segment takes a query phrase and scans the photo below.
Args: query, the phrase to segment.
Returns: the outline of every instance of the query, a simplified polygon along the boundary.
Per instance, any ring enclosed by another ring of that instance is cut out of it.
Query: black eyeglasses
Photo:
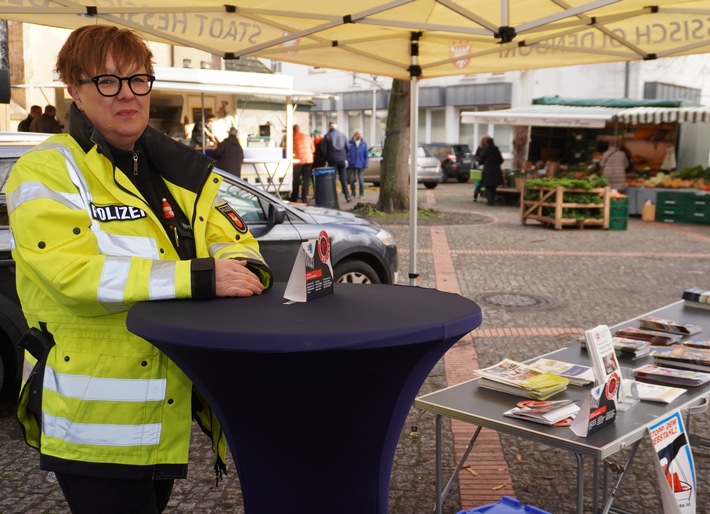
[[[111,74],[105,74],[79,80],[79,84],[87,84],[93,82],[101,95],[108,97],[116,96],[120,93],[123,81],[126,81],[133,94],[137,96],[144,96],[151,92],[155,80],[155,76],[147,74],[136,74],[126,77],[121,77]]]

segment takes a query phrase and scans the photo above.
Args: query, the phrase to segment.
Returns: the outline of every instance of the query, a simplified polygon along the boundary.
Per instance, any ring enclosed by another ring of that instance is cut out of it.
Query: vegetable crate
[[[626,230],[628,225],[629,209],[629,202],[628,198],[612,198],[610,201],[610,205],[609,230]]]
[[[587,226],[594,226],[608,229],[610,216],[610,191],[609,187],[588,189],[578,188],[566,188],[562,186],[552,187],[534,187],[524,186],[521,203],[521,223],[526,224],[527,220],[536,220],[560,230],[564,227],[577,227],[581,229]],[[626,210],[628,217],[628,203]]]

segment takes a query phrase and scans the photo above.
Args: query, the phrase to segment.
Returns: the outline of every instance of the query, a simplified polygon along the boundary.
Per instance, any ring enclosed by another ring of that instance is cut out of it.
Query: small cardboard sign
[[[616,399],[619,391],[620,383],[620,376],[618,371],[613,371],[608,375],[605,383],[593,388],[586,397],[581,407],[570,428],[578,437],[586,437],[600,430],[604,427],[611,425],[616,420]]]
[[[330,239],[325,231],[321,231],[317,240],[309,240],[303,243],[297,254],[284,295],[286,299],[295,302],[305,302],[333,293],[333,271],[330,258],[331,252]]]

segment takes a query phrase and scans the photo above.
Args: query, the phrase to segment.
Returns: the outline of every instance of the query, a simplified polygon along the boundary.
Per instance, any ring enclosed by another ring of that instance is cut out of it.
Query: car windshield
[[[418,147],[417,156],[420,157],[431,157],[432,155],[430,151],[426,148],[422,146]]]

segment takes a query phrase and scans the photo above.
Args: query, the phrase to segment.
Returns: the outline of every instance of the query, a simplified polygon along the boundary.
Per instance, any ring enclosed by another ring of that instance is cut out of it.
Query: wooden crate
[[[552,226],[558,231],[564,227],[577,227],[582,229],[586,226],[594,226],[609,229],[610,191],[609,187],[592,189],[572,189],[559,186],[554,188],[532,187],[524,187],[521,196],[521,223],[526,224],[527,220],[534,220]],[[595,194],[604,200],[600,203],[564,203],[564,193],[578,193]],[[598,218],[588,218],[581,220],[574,218],[564,218],[562,212],[567,209],[598,209],[602,215]],[[539,191],[539,198],[535,200],[526,199],[527,191]]]

